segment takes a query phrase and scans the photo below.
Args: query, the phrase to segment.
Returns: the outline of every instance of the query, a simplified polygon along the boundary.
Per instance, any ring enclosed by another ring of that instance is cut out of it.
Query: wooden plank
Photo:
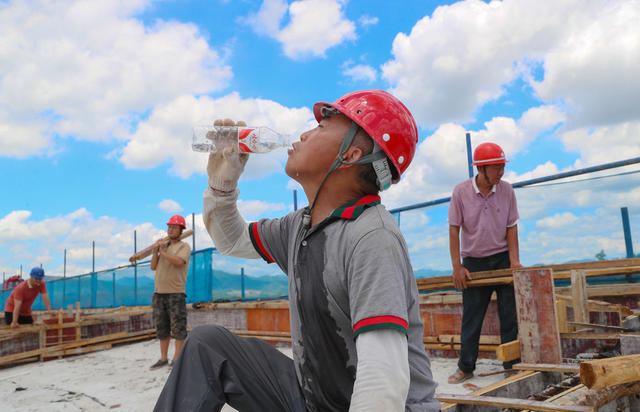
[[[511,361],[517,359],[521,357],[521,353],[520,344],[519,340],[516,340],[500,345],[496,348],[496,355],[497,359],[503,362]]]
[[[592,389],[585,392],[581,393],[581,398],[578,399],[576,403],[579,404],[588,405],[597,408],[607,405],[612,401],[623,397],[632,396],[637,396],[640,392],[640,382],[630,382],[630,383],[615,385],[599,389]],[[631,410],[636,411],[631,404]]]
[[[553,276],[551,269],[538,269],[534,270],[515,270],[514,284],[518,321],[521,358],[524,363],[550,363],[555,364],[562,363],[560,340],[555,312]]]
[[[632,273],[636,271],[640,271],[640,258],[634,258],[630,259],[626,259],[602,261],[578,262],[565,264],[549,265],[522,268],[522,270],[533,270],[550,269],[554,272],[558,272],[582,269],[618,269],[625,268],[621,273]],[[512,275],[513,269],[501,269],[501,270],[473,272],[473,279],[482,279],[500,277],[504,277]],[[423,291],[422,287],[438,283],[445,283],[451,280],[451,275],[417,279],[419,289]],[[608,274],[605,270],[600,273],[593,274],[596,276],[604,276]],[[612,274],[618,275],[621,271],[617,271]]]
[[[425,349],[432,350],[461,350],[461,344],[448,343],[424,343]],[[494,345],[484,345],[480,344],[477,349],[481,352],[496,352],[498,346]]]
[[[46,333],[44,329],[42,327],[39,331],[39,349],[42,350],[46,347]],[[41,352],[39,359],[42,362],[44,359],[44,357]]]
[[[546,373],[530,371],[519,371],[514,375],[510,376],[500,381],[474,391],[468,395],[483,395],[514,398],[526,398],[532,394],[540,392],[550,385],[557,383],[560,379],[560,375],[555,373]],[[475,411],[474,408],[468,405],[459,405],[451,403],[442,406],[440,410],[448,412],[460,412]]]
[[[606,297],[623,296],[636,295],[640,294],[640,284],[616,284],[612,285],[601,285],[587,286],[587,296],[590,298]],[[555,290],[562,294],[570,294],[570,287],[560,287]]]
[[[587,302],[586,279],[584,270],[571,270],[571,288],[573,301],[572,304],[575,322],[580,322],[584,323],[589,321],[589,316]]]
[[[599,389],[609,386],[632,382],[636,381],[640,381],[640,355],[629,355],[612,358],[601,359],[580,363],[580,377],[583,384],[591,389]]]
[[[520,370],[528,370],[549,372],[566,373],[579,373],[580,371],[579,364],[538,364],[522,363],[518,363],[513,365],[513,369]]]
[[[114,339],[123,338],[131,335],[126,332],[121,332],[119,333],[111,334],[75,342],[71,342],[51,347],[47,347],[40,349],[13,354],[0,357],[0,365],[10,364],[12,361],[33,356],[38,356],[42,354],[46,357],[47,351],[51,352],[81,346],[102,342]]]
[[[573,393],[584,388],[586,389],[583,384],[579,384],[575,386],[557,394],[546,399],[546,402],[553,402],[558,405],[567,404],[560,401],[557,400],[564,397],[568,395]],[[530,410],[524,410],[521,412],[530,412]],[[555,402],[558,401],[557,403]]]
[[[74,348],[63,349],[59,351],[54,351],[46,355],[48,356],[65,356],[82,354],[105,350],[110,349],[113,345],[110,343],[104,343],[102,344],[91,345],[87,346]]]
[[[500,345],[500,336],[494,335],[481,335],[479,343],[489,345]],[[460,335],[439,335],[436,340],[441,343],[455,343],[459,344],[461,340]]]
[[[527,409],[535,411],[557,412],[581,412],[592,411],[592,407],[577,405],[557,405],[553,403],[530,400],[508,398],[504,397],[446,394],[436,395],[436,399],[442,402],[448,402],[462,404],[475,405],[490,406],[502,408]]]
[[[76,324],[79,324],[80,322],[80,302],[76,302],[76,306],[75,319]],[[81,330],[79,326],[76,326],[76,330],[75,328],[76,334],[76,340],[80,340],[81,338]]]
[[[487,394],[507,388],[512,385],[519,385],[523,381],[532,377],[538,373],[531,371],[522,371],[514,375],[508,377],[502,380],[489,385],[483,388],[478,389],[470,393],[470,395],[483,395]],[[458,404],[454,403],[446,403],[441,406],[441,412],[452,412]]]
[[[58,325],[58,339],[57,344],[60,345],[62,344],[62,326],[64,322],[64,312],[62,308],[61,307],[58,311],[58,319],[57,317],[58,322],[57,327]],[[59,359],[61,358],[60,356]]]
[[[617,332],[629,332],[629,330],[619,326],[602,325],[589,323],[577,322],[568,322],[568,325],[574,327],[584,328],[597,329],[602,329]]]
[[[572,332],[570,333],[564,333],[560,334],[561,338],[566,339],[581,339],[614,340],[619,339],[621,333],[609,333],[587,332]],[[626,332],[625,335],[638,336],[640,333],[638,332]]]
[[[557,321],[558,325],[558,329],[560,333],[569,332],[569,327],[567,317],[566,303],[561,300],[562,299],[556,299],[555,304]],[[557,298],[557,294],[556,297]]]
[[[632,314],[632,310],[628,307],[624,305],[619,304],[615,304],[603,301],[588,299],[587,302],[588,312],[617,312],[624,316],[628,316]],[[574,297],[565,295],[558,293],[555,294],[556,299],[559,299],[567,301],[572,301]],[[589,288],[587,285],[587,294],[589,294]]]

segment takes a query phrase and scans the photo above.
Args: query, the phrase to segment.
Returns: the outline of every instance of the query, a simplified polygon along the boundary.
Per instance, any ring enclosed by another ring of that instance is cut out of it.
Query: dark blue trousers
[[[496,290],[500,328],[501,343],[506,343],[518,339],[518,328],[514,290],[512,285],[496,285],[492,286],[470,287],[463,291],[463,313],[461,333],[461,348],[458,366],[461,371],[469,373],[474,371],[478,355],[479,341],[483,322],[493,291]],[[509,252],[505,251],[491,256],[481,258],[463,257],[462,265],[470,272],[510,268]],[[509,369],[515,363],[520,359],[503,363],[504,369]]]

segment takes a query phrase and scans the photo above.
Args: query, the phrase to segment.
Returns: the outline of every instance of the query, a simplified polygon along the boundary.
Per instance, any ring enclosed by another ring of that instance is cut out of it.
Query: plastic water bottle
[[[280,147],[285,148],[291,147],[292,140],[291,136],[279,133],[267,127],[262,126],[258,127],[240,126],[222,126],[206,125],[208,126],[194,126],[192,147],[193,151],[202,152],[216,152],[220,151],[226,147],[235,147],[240,153],[267,153]]]

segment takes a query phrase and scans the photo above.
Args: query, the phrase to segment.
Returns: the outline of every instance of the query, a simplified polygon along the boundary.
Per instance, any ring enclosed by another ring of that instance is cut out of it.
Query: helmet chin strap
[[[316,203],[321,189],[326,180],[331,173],[341,165],[349,165],[373,163],[374,169],[378,178],[378,184],[381,190],[388,188],[391,182],[391,173],[385,153],[381,149],[374,141],[374,148],[372,152],[353,162],[348,162],[343,159],[343,155],[351,145],[355,136],[361,128],[356,122],[352,121],[350,127],[342,141],[338,154],[320,183],[315,197],[310,209],[312,210]]]
[[[483,173],[486,181],[488,185],[492,186],[491,182],[486,171],[486,165],[484,165],[483,168]]]

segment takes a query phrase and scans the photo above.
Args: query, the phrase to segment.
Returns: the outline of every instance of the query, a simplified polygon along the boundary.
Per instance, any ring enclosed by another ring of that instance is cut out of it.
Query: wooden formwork
[[[0,367],[36,360],[40,361],[99,350],[107,349],[116,344],[136,340],[146,339],[155,336],[155,331],[150,307],[124,308],[101,310],[81,310],[77,304],[75,309],[59,310],[53,315],[40,312],[33,313],[37,323],[33,325],[21,325],[15,329],[4,325],[0,326]]]

